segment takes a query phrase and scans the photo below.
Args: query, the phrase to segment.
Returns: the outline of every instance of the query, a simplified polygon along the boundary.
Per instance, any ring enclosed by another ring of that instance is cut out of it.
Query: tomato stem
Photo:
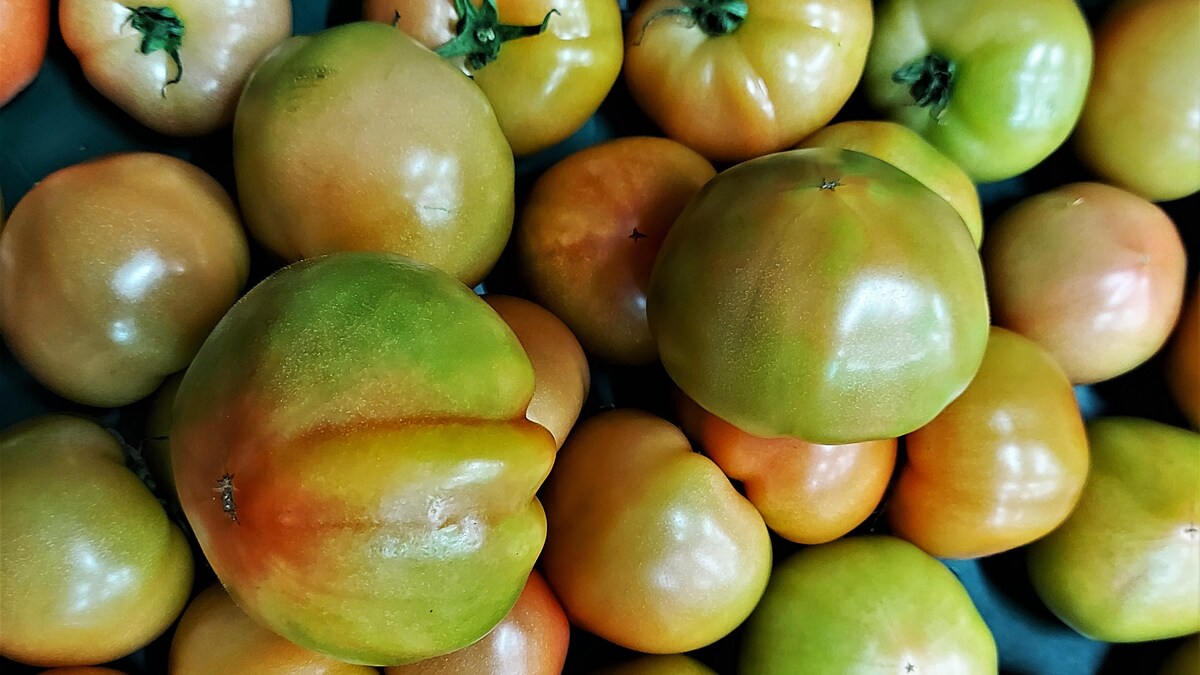
[[[166,98],[166,87],[182,80],[183,68],[179,54],[185,33],[185,26],[176,13],[169,7],[161,7],[139,6],[140,7],[126,7],[131,13],[125,22],[129,24],[143,36],[138,50],[145,55],[161,50],[166,52],[176,66],[176,74],[174,78],[166,82],[161,91],[162,96]]]
[[[951,99],[955,69],[954,62],[936,53],[932,53],[924,57],[911,61],[895,71],[892,76],[893,83],[909,85],[909,91],[915,104],[920,107],[929,107],[930,116],[935,120],[940,122]]]
[[[555,9],[550,10],[539,25],[513,25],[500,22],[495,0],[484,0],[478,8],[469,0],[455,0],[455,7],[459,17],[456,36],[434,51],[444,58],[465,57],[465,62],[471,70],[479,70],[498,58],[502,44],[510,40],[540,35],[544,32],[552,15],[560,13]]]
[[[665,9],[649,17],[643,24],[638,38],[634,44],[640,44],[648,28],[658,19],[670,16],[684,17],[687,27],[698,27],[709,37],[718,37],[735,32],[748,16],[748,6],[744,0],[682,0],[682,6]]]

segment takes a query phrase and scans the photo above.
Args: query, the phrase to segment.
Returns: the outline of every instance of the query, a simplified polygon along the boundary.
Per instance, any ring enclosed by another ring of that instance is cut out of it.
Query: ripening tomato
[[[116,0],[60,0],[59,23],[67,46],[79,60],[85,76],[95,88],[140,122],[162,133],[178,136],[204,135],[231,122],[243,84],[258,61],[292,32],[291,3],[286,0],[173,0],[163,5],[128,5]]]
[[[1156,202],[1184,197],[1200,190],[1200,67],[1200,21],[1195,0],[1158,0],[1115,3],[1096,31],[1096,53],[1095,72],[1073,143],[1080,160],[1105,180]]]
[[[998,181],[1024,172],[1045,159],[1069,137],[1084,105],[1092,64],[1092,45],[1088,25],[1075,0],[886,0],[877,6],[874,36],[863,83],[868,98],[877,109],[921,134],[978,182]]]
[[[544,579],[538,572],[534,571],[512,610],[488,635],[470,646],[453,653],[408,665],[385,668],[386,675],[561,675],[566,658],[570,629],[566,615]]]
[[[288,261],[344,250],[383,250],[396,252],[440,268],[472,287],[481,280],[499,257],[511,231],[514,209],[514,159],[486,96],[463,74],[400,31],[376,22],[357,22],[287,40],[260,62],[246,85],[234,119],[233,158],[240,202],[250,232],[268,248]]]
[[[981,262],[968,231],[952,207],[912,177],[878,159],[860,153],[824,148],[789,151],[752,160],[724,171],[706,185],[673,224],[655,264],[647,297],[648,316],[665,368],[677,385],[701,406],[744,431],[759,436],[795,436],[815,443],[840,444],[898,437],[927,423],[966,387],[982,360],[989,322]]]
[[[880,502],[889,483],[896,460],[897,444],[895,438],[844,445],[821,445],[790,437],[763,438],[748,434],[702,408],[682,393],[676,392],[676,408],[682,428],[729,477],[742,483],[747,497],[758,510],[769,528],[785,538],[802,544],[819,544],[839,538],[863,523]]]
[[[554,462],[555,442],[549,431],[525,418],[535,383],[530,361],[514,334],[483,300],[444,272],[390,252],[338,253],[297,263],[278,271],[246,294],[214,329],[186,373],[175,400],[170,445],[179,499],[209,563],[241,608],[258,621],[293,642],[347,662],[396,666],[465,648],[489,632],[515,604],[545,540],[546,520],[535,494]]]
[[[828,126],[805,138],[796,148],[830,147],[854,151],[874,156],[902,170],[942,197],[960,214],[978,249],[982,241],[983,229],[981,206],[975,185],[961,168],[931,145],[917,133],[897,123],[885,121],[847,121]]]
[[[621,664],[600,670],[593,675],[716,675],[714,671],[698,661],[687,656],[678,654],[672,655],[653,655],[641,657]]]
[[[1200,430],[1200,276],[1193,282],[1190,298],[1175,329],[1173,342],[1165,363],[1167,384],[1177,405],[1194,429]]]
[[[1029,547],[1027,559],[1032,586],[1049,609],[1073,629],[1090,638],[1110,642],[1136,642],[1181,636],[1200,631],[1200,434],[1148,420],[1132,418],[1100,418],[1087,425],[1092,464],[1081,498],[1069,518],[1058,528]]]
[[[1088,469],[1088,449],[1084,424],[1069,381],[1054,360],[1034,342],[1002,328],[992,328],[981,368],[965,391],[930,422],[905,438],[907,463],[901,470],[886,511],[895,534],[912,542],[930,554],[941,558],[971,558],[994,554],[1027,544],[1051,531],[1067,517],[1078,500]]]
[[[95,159],[59,170],[41,181],[20,200],[0,234],[0,331],[17,360],[42,384],[62,396],[86,405],[114,407],[132,403],[152,393],[165,377],[186,367],[210,330],[236,300],[248,276],[250,252],[232,200],[212,177],[180,159],[155,153],[124,153]]]
[[[179,528],[168,519],[159,502],[126,466],[119,442],[103,428],[87,419],[52,414],[26,421],[0,432],[0,627],[0,656],[38,666],[87,665],[115,660],[140,649],[166,630],[182,611],[191,589],[193,570],[192,552]]]
[[[255,622],[236,605],[220,584],[216,583],[201,592],[190,604],[180,620],[171,642],[169,658],[170,675],[211,675],[215,673],[253,673],[257,675],[379,675],[375,668],[344,663],[289,642]]]
[[[1163,664],[1157,675],[1200,675],[1200,633],[1185,639],[1181,644],[1172,651],[1168,658]]]
[[[962,585],[948,568],[907,542],[887,536],[852,537],[803,549],[775,567],[763,600],[748,621],[742,642],[739,672],[745,675],[795,675],[799,673],[889,673],[982,674],[998,672],[995,641]]]
[[[1180,313],[1185,288],[1186,254],[1176,226],[1163,210],[1142,198],[1115,187],[1094,183],[1074,183],[1025,199],[1007,212],[990,229],[984,260],[995,323],[1020,333],[1040,344],[1057,360],[1073,383],[1091,383],[1113,378],[1143,363],[1163,347]]]
[[[152,398],[147,414],[142,452],[150,473],[164,496],[169,499],[178,502],[171,461],[169,439],[174,401],[183,376],[182,371],[167,378]]]
[[[364,18],[393,24],[427,47],[460,63],[484,92],[494,108],[497,119],[516,156],[526,155],[552,146],[579,130],[598,108],[619,75],[624,51],[619,6],[614,0],[364,0]]]
[[[657,350],[646,316],[646,290],[654,262],[667,232],[686,204],[716,172],[710,163],[698,154],[673,140],[650,137],[623,137],[583,149],[558,162],[539,177],[522,211],[514,237],[522,272],[535,297],[573,329],[588,352],[615,363],[642,364],[656,360]]]
[[[872,8],[869,0],[810,0],[801,4],[791,0],[645,0],[627,23],[624,76],[634,100],[666,134],[713,160],[739,161],[786,149],[829,122],[848,100],[863,72],[872,33]]]
[[[749,615],[763,592],[771,566],[771,540],[761,517],[709,459],[693,452],[685,436],[667,421],[633,409],[603,412],[581,423],[563,447],[543,493],[549,529],[541,565],[573,624],[622,646],[650,653],[677,653],[705,646],[728,634]]]
[[[527,418],[549,430],[555,439],[556,446],[560,447],[576,422],[589,389],[590,373],[586,357],[581,347],[567,326],[549,311],[529,301],[510,296],[488,295],[483,298],[500,316],[515,334],[530,359],[534,375],[534,392],[527,411]]]
[[[0,106],[5,105],[32,82],[40,70],[45,56],[49,33],[51,0],[0,0]]]

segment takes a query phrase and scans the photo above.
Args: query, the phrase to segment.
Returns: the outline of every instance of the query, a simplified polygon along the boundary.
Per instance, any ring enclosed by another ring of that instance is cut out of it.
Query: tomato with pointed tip
[[[29,85],[38,74],[44,61],[49,34],[51,0],[0,0],[0,106],[5,105]]]
[[[364,18],[394,24],[428,48],[457,62],[487,96],[515,155],[529,155],[566,139],[584,125],[604,100],[620,72],[624,52],[619,6],[614,0],[364,0]]]
[[[1193,428],[1200,431],[1200,275],[1192,284],[1190,297],[1174,330],[1174,337],[1165,362],[1165,376],[1170,391],[1177,405]]]
[[[140,122],[161,133],[177,136],[194,136],[209,133],[230,123],[245,81],[261,58],[292,33],[292,6],[287,0],[171,0],[161,5],[128,4],[114,0],[60,0],[59,22],[66,44],[78,59],[88,81],[99,91]]]

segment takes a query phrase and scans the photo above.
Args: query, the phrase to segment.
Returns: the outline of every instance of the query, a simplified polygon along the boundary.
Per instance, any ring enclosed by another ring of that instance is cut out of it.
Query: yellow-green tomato
[[[441,655],[470,645],[491,630],[515,604],[546,538],[545,516],[535,494],[554,462],[555,442],[550,432],[525,418],[534,389],[534,373],[524,349],[501,318],[468,288],[437,269],[384,251],[331,254],[281,269],[244,296],[213,331],[185,375],[176,398],[171,433],[172,460],[180,501],[208,560],[235,600],[252,618],[291,641],[346,662],[393,666]]]
[[[804,673],[988,674],[997,672],[997,650],[991,634],[962,585],[946,567],[911,544],[885,535],[848,538],[803,549],[775,567],[767,591],[745,628],[738,671],[743,675],[793,675]]]
[[[681,431],[663,419],[635,410],[614,410],[593,417],[579,425],[563,447],[544,493],[549,530],[541,567],[573,624],[622,646],[650,653],[677,653],[705,646],[728,634],[749,615],[764,590],[771,565],[771,546],[766,526],[752,504],[739,494],[714,462],[694,452]]]
[[[904,172],[876,158],[856,152],[823,148],[790,151],[747,161],[716,176],[691,201],[668,233],[652,273],[647,300],[648,317],[667,373],[693,401],[742,430],[757,436],[795,436],[817,444],[842,444],[898,437],[927,423],[965,388],[982,361],[989,321],[982,267],[974,244],[960,216],[946,201]]]
[[[1194,432],[1138,418],[1101,418],[1087,425],[1092,465],[1081,497],[1070,517],[1052,533],[1031,545],[1028,554],[1029,576],[1038,595],[1061,620],[1085,636],[1108,642],[1135,642],[1164,639],[1200,632],[1200,434]]]
[[[876,9],[875,32],[864,75],[865,92],[873,105],[893,119],[914,129],[961,167],[977,182],[999,181],[1022,173],[1045,159],[1069,137],[1084,105],[1092,64],[1092,44],[1088,26],[1075,0],[884,0]]]
[[[125,465],[118,440],[93,421],[55,414],[23,422],[0,433],[0,627],[0,656],[38,666],[90,665],[115,660],[143,648],[171,625],[183,610],[191,588],[193,565],[191,551],[180,529],[168,519],[159,502]]]

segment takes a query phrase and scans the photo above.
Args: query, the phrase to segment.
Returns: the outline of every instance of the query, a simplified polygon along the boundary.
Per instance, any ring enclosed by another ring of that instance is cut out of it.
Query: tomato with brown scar
[[[545,541],[546,520],[535,494],[554,461],[555,442],[549,431],[525,418],[535,385],[531,363],[514,334],[483,300],[447,274],[399,255],[382,252],[335,253],[281,269],[245,295],[213,331],[185,375],[176,398],[171,437],[172,460],[181,504],[214,571],[246,613],[289,640],[346,662],[398,666],[467,647],[491,630],[513,606]]]

